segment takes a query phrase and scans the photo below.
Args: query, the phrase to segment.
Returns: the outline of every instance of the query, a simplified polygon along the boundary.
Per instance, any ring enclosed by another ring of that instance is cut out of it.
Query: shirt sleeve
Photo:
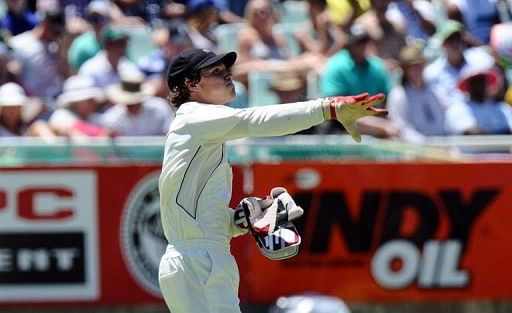
[[[285,135],[295,133],[301,130],[309,128],[324,121],[322,110],[322,105],[323,99],[311,100],[311,101],[264,106],[255,108],[235,109],[227,106],[219,105],[201,104],[188,114],[186,121],[187,129],[194,139],[203,142],[222,142],[247,137],[265,137]]]
[[[500,109],[504,114],[510,131],[512,131],[512,110],[509,104],[504,102],[499,103]]]
[[[73,114],[67,110],[63,109],[58,109],[52,113],[48,121],[49,124],[53,126],[71,127],[75,122],[78,118]]]
[[[407,120],[407,108],[411,106],[407,98],[406,93],[403,87],[396,87],[391,90],[389,95],[387,104],[389,112],[389,118],[401,131],[402,136],[404,140],[411,142],[421,142],[424,138],[424,136],[416,130],[414,126]]]
[[[463,102],[455,102],[449,107],[447,111],[446,122],[446,128],[450,135],[462,135],[466,131],[472,128],[477,127],[477,123],[470,110],[467,104]]]

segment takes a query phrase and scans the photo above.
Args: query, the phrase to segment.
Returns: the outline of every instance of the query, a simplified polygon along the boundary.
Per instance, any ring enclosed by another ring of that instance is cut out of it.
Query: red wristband
[[[336,119],[337,121],[338,117],[337,119],[336,109],[332,103],[331,101],[329,104],[330,113],[331,115],[331,119]]]

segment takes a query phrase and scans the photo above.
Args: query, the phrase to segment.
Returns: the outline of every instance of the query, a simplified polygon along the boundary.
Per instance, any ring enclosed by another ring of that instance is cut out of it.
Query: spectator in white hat
[[[77,138],[82,137],[101,137],[113,135],[106,129],[101,127],[101,115],[98,110],[105,99],[102,89],[95,87],[93,79],[87,76],[79,75],[75,75],[67,79],[64,84],[63,92],[57,99],[57,105],[58,109],[51,114],[49,122],[52,127],[59,135],[73,137]]]
[[[54,138],[55,136],[48,126],[46,122],[36,119],[43,109],[42,102],[36,98],[29,98],[21,86],[13,82],[9,82],[0,87],[0,137],[13,137],[26,136],[37,137]]]
[[[166,135],[173,117],[171,109],[167,102],[161,98],[153,96],[154,92],[150,85],[144,84],[145,78],[144,74],[140,72],[126,72],[121,75],[121,83],[107,88],[106,93],[110,102],[115,105],[105,112],[103,118],[103,125],[111,129],[121,136],[157,136]]]

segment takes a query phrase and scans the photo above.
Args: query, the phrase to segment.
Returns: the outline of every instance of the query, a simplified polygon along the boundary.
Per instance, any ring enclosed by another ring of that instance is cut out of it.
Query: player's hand
[[[254,230],[258,232],[264,232],[271,233],[281,225],[283,225],[302,216],[304,211],[301,207],[296,204],[294,200],[284,187],[274,187],[271,192],[271,196],[262,201],[266,201],[271,201],[271,205],[263,209],[263,211],[261,215],[257,217],[252,225]],[[265,206],[269,203],[265,202]]]
[[[375,108],[376,105],[384,101],[385,95],[381,93],[370,97],[368,93],[364,93],[359,95],[351,96],[327,97],[324,102],[323,110],[325,119],[336,119],[341,123],[356,142],[361,142],[361,133],[356,123],[357,119],[367,116],[379,116],[383,117],[387,115],[388,111],[384,109]]]
[[[242,199],[235,210],[234,215],[234,223],[240,228],[246,230],[253,226],[259,218],[261,218],[263,210],[269,207],[272,203],[272,199],[261,199],[257,197],[247,197]]]

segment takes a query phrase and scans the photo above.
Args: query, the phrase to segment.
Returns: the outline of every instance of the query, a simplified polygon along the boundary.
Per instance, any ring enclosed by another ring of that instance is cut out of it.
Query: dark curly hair
[[[192,72],[181,78],[179,83],[175,85],[170,88],[170,92],[167,98],[171,105],[177,108],[182,104],[189,101],[190,94],[186,85],[185,86],[185,81],[188,80],[192,83],[198,83],[201,78],[200,71],[196,72]]]

